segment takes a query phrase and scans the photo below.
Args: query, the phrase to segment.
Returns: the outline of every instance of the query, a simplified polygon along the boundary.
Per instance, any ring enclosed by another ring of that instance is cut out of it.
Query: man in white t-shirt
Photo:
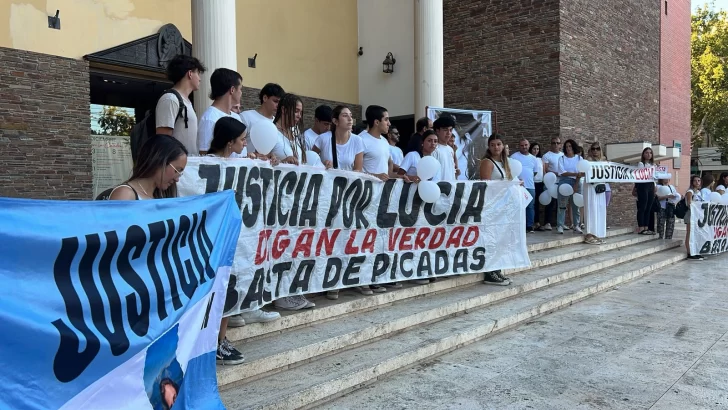
[[[367,129],[359,134],[364,146],[363,157],[363,171],[367,173],[375,176],[385,181],[391,178],[400,178],[409,182],[409,177],[399,175],[393,172],[393,166],[388,142],[385,136],[389,130],[390,122],[386,108],[376,105],[372,105],[367,107],[365,114]]]
[[[172,136],[180,141],[186,148],[190,156],[198,155],[197,134],[197,116],[189,97],[191,93],[199,89],[202,74],[207,70],[202,63],[194,57],[183,55],[178,55],[171,59],[167,67],[167,78],[175,84],[170,91],[162,95],[157,102],[155,109],[155,120],[156,134],[163,134]],[[183,107],[179,106],[181,98]]]
[[[459,174],[459,171],[455,157],[455,152],[449,144],[452,138],[452,132],[453,128],[456,124],[453,118],[449,116],[442,116],[434,121],[433,128],[438,138],[438,146],[431,155],[440,162],[442,180],[454,182]]]
[[[535,214],[534,207],[536,197],[534,177],[538,171],[536,157],[529,153],[530,144],[527,139],[522,139],[519,143],[519,151],[511,155],[511,158],[521,163],[522,165],[522,171],[518,177],[523,183],[524,188],[531,194],[532,198],[526,209],[526,228],[528,233],[533,233],[534,231],[533,227]]]
[[[393,172],[398,172],[403,160],[404,156],[402,151],[397,145],[400,139],[400,134],[398,130],[395,126],[390,126],[387,134],[387,138],[389,145],[390,155],[392,162],[393,168]]]
[[[261,105],[256,109],[246,110],[240,114],[241,119],[249,131],[247,139],[247,152],[255,152],[255,147],[250,137],[250,131],[252,127],[256,122],[265,120],[273,122],[278,107],[278,103],[285,93],[283,89],[280,85],[273,83],[267,83],[261,90],[259,94],[259,98]]]
[[[215,124],[221,118],[229,116],[240,120],[239,116],[232,111],[232,107],[239,102],[242,95],[242,76],[235,71],[225,68],[219,68],[214,71],[210,77],[211,92],[210,97],[213,101],[212,105],[208,107],[201,117],[198,124],[198,144],[201,155],[206,155],[209,150],[213,137]]]
[[[552,137],[550,141],[550,150],[542,155],[542,161],[544,165],[544,169],[543,171],[544,175],[551,172],[557,175],[557,167],[560,157],[564,155],[561,149],[561,141],[559,137]],[[556,200],[552,200],[545,208],[545,215],[544,219],[546,223],[543,228],[548,231],[552,230],[552,224],[556,226],[556,215],[558,206]]]
[[[321,105],[316,108],[314,115],[314,123],[312,128],[307,129],[304,133],[305,146],[307,151],[313,150],[314,146],[315,146],[319,136],[329,131],[332,120],[332,108],[326,105]]]

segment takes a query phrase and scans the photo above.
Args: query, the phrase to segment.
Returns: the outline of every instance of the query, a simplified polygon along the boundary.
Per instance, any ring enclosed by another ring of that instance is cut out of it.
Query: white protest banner
[[[668,167],[660,165],[655,167],[654,178],[655,180],[662,179],[671,179],[671,175],[668,171]]]
[[[454,119],[456,124],[452,131],[455,138],[456,156],[461,173],[458,178],[460,180],[479,179],[479,164],[487,149],[487,141],[492,133],[492,126],[493,115],[492,111],[476,110],[467,110],[447,108],[427,107],[427,117],[434,121],[441,116],[447,115]]]
[[[716,254],[728,251],[728,205],[724,205],[710,202],[702,202],[692,201],[690,207],[690,255],[707,255]]]
[[[523,190],[515,182],[488,182],[482,181],[438,182],[442,196],[435,204],[424,203],[417,193],[417,185],[397,180],[382,181],[362,173],[287,165],[272,167],[266,162],[247,159],[222,159],[210,157],[191,157],[178,185],[179,195],[186,196],[234,188],[242,216],[242,227],[230,279],[238,294],[228,293],[225,310],[228,314],[261,306],[282,297],[364,285],[530,266],[526,245]]]
[[[628,165],[611,162],[590,162],[589,163],[590,168],[586,175],[586,183],[605,183],[609,182],[620,183],[637,183],[654,182],[655,178],[655,167],[646,167],[642,168]]]

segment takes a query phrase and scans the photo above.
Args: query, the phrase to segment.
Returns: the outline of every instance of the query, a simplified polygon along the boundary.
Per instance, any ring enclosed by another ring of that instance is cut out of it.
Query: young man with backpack
[[[172,136],[181,142],[192,156],[200,152],[197,141],[197,118],[190,97],[191,93],[199,89],[201,79],[200,77],[206,70],[203,64],[196,58],[184,55],[178,55],[171,60],[167,67],[167,78],[175,84],[171,89],[166,91],[158,100],[155,111],[155,120],[156,134],[164,134]]]

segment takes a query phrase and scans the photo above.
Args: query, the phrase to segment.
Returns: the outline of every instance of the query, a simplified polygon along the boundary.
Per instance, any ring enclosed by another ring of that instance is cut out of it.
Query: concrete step
[[[296,367],[222,391],[221,396],[227,409],[292,409],[308,407],[336,397],[375,381],[391,373],[481,339],[500,331],[569,305],[592,295],[653,272],[660,268],[677,262],[685,258],[684,250],[675,248],[680,245],[679,241],[653,241],[639,244],[624,250],[611,251],[578,261],[570,261],[563,265],[577,263],[581,264],[582,273],[557,269],[558,265],[521,274],[518,285],[506,289],[481,285],[459,292],[456,299],[439,299],[440,295],[404,301],[387,309],[366,313],[360,318],[337,322],[335,326],[321,326],[317,332],[328,332],[317,340],[332,336],[338,326],[349,326],[339,334],[339,341],[357,342],[349,336],[358,328],[382,329],[386,337],[373,338],[350,349],[326,355],[326,351],[310,352],[318,360],[303,359]],[[318,343],[313,332],[304,337],[303,329],[298,329],[301,344],[289,338],[285,349],[305,352],[305,347]],[[395,331],[405,318],[416,318],[420,315],[433,315],[435,312],[448,320],[422,322],[417,326],[406,326],[404,331]],[[226,378],[234,375],[237,367],[226,367],[219,375],[220,384],[224,386]],[[603,269],[614,259],[626,261],[617,269]],[[276,343],[268,343],[267,350],[276,349],[281,355],[283,351],[275,346],[280,342],[276,339]],[[643,255],[635,259],[624,259],[639,252]],[[591,265],[602,268],[587,274]],[[255,359],[250,351],[251,360],[261,364],[266,361]],[[552,270],[551,274],[538,275],[543,270]],[[276,354],[265,353],[271,361]]]
[[[293,312],[280,312],[283,318],[271,323],[254,323],[238,328],[230,328],[227,333],[227,338],[234,342],[265,337],[310,324],[335,319],[340,316],[388,305],[397,301],[466,286],[482,281],[482,274],[477,275],[467,275],[422,286],[405,284],[403,289],[366,297],[353,290],[342,290],[338,301],[331,301],[322,296],[310,296],[309,299],[316,303],[316,309]],[[604,244],[599,246],[583,244],[583,237],[569,233],[558,235],[547,232],[529,235],[529,251],[531,255],[532,268],[547,266],[569,259],[564,255],[573,258],[594,254],[654,239],[652,236],[633,235],[630,228],[610,230]],[[517,273],[515,269],[507,274]],[[527,271],[529,267],[518,271]]]
[[[403,299],[384,309],[365,310],[322,323],[311,323],[307,326],[268,338],[243,341],[237,347],[246,354],[246,363],[236,366],[218,367],[218,382],[222,389],[229,384],[243,382],[277,371],[281,371],[311,359],[345,349],[402,331],[410,327],[446,318],[464,311],[538,289],[677,246],[679,242],[651,241],[644,243],[631,244],[629,250],[611,250],[591,255],[589,259],[575,259],[565,263],[524,272],[513,278],[515,285],[504,287],[485,286],[479,283],[450,289],[446,291],[428,294],[424,297]],[[589,245],[589,250],[600,246]],[[609,249],[611,244],[601,245]]]

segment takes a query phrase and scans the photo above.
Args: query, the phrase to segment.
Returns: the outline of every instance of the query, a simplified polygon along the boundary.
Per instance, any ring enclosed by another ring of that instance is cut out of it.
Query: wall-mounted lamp
[[[363,51],[363,47],[360,46],[358,50],[358,56],[362,56],[364,54]]]
[[[383,62],[383,72],[386,73],[393,73],[393,68],[396,63],[396,60],[391,52],[389,52]]]
[[[48,27],[54,29],[60,30],[61,28],[59,14],[59,10],[57,10],[55,16],[48,16]]]
[[[251,68],[256,68],[256,66],[257,52],[252,58],[248,58],[248,67]]]

